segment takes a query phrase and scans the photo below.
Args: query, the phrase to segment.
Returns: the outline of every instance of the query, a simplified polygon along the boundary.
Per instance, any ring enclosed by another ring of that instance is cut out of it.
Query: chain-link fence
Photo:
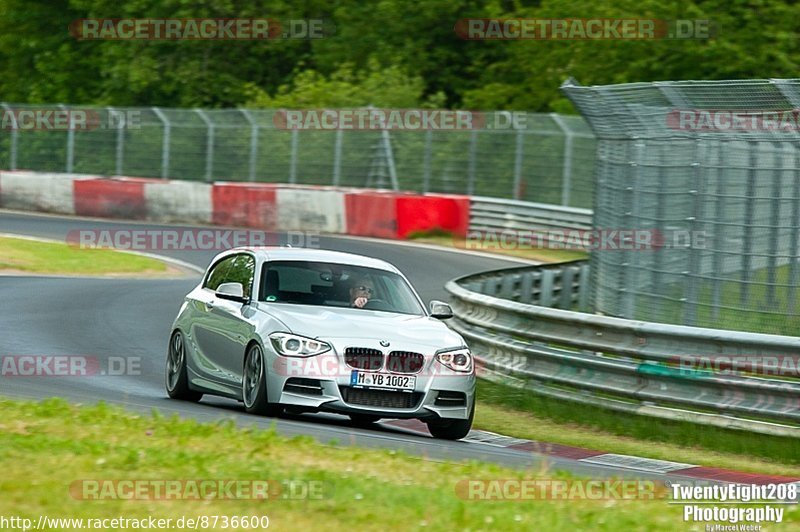
[[[652,230],[666,237],[663,249],[595,252],[591,257],[593,309],[615,316],[652,321],[785,334],[800,334],[796,300],[800,283],[798,243],[800,238],[800,114],[800,80],[772,80],[644,83],[607,86],[583,87],[570,80],[562,87],[592,127],[599,141],[594,204],[594,227]],[[686,235],[680,242],[669,241],[669,235]]]
[[[0,168],[211,181],[225,180],[387,188],[413,191],[453,193],[510,198],[587,208],[591,202],[595,147],[594,137],[581,117],[550,114],[515,114],[517,128],[509,124],[508,113],[485,113],[483,127],[466,130],[434,129],[416,130],[286,129],[279,110],[223,109],[219,110],[148,108],[93,108],[60,106],[67,112],[89,114],[89,127],[25,127],[24,111],[40,112],[48,106],[2,104],[4,121],[0,137]],[[16,128],[14,118],[22,118]],[[508,127],[493,128],[497,123]]]

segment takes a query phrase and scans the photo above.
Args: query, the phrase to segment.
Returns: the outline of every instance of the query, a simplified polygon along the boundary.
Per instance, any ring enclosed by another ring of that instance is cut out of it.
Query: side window
[[[217,263],[213,268],[208,276],[204,285],[204,288],[208,288],[215,291],[219,285],[225,282],[227,273],[237,256],[231,256]]]
[[[251,295],[255,269],[255,259],[251,256],[246,254],[236,255],[231,267],[227,271],[224,282],[236,282],[242,284],[245,297],[250,297]]]

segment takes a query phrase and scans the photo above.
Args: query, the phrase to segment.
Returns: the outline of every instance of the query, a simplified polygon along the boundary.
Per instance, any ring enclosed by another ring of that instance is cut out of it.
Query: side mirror
[[[243,286],[241,283],[233,282],[227,282],[219,285],[215,292],[216,296],[222,299],[230,300],[243,303],[245,303],[249,300],[244,295]]]
[[[435,300],[430,301],[430,313],[431,317],[444,320],[444,319],[448,319],[453,317],[453,313],[451,308],[448,304],[441,301]]]

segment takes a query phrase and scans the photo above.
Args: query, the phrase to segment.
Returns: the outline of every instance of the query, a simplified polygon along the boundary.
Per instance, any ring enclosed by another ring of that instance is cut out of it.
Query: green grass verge
[[[170,417],[137,415],[108,405],[76,406],[59,399],[33,402],[0,399],[0,466],[4,474],[0,478],[0,515],[15,515],[37,520],[40,514],[73,518],[140,517],[173,518],[221,515],[234,516],[269,516],[271,529],[284,530],[405,530],[670,530],[682,524],[680,507],[661,499],[643,500],[472,501],[457,496],[456,487],[461,480],[571,478],[564,474],[544,470],[518,471],[479,462],[452,463],[430,461],[397,452],[320,444],[307,437],[286,438],[271,430],[236,428],[231,421],[206,424]],[[84,480],[102,481],[109,480],[271,480],[283,485],[317,482],[322,499],[228,500],[81,500],[81,489],[69,488]],[[784,520],[800,518],[794,506]]]
[[[479,380],[475,427],[516,437],[581,447],[607,452],[632,455],[751,472],[800,477],[800,440],[761,435],[689,423],[638,416],[625,415],[600,408],[567,402],[532,394],[523,390],[500,384]]]
[[[408,235],[408,239],[416,242],[432,244],[440,246],[461,249],[469,251],[477,251],[505,256],[521,258],[533,261],[550,263],[555,262],[563,262],[588,258],[588,253],[572,250],[547,249],[537,248],[504,246],[496,242],[478,242],[468,241],[441,230],[434,230],[422,232],[413,232]]]
[[[47,242],[18,238],[0,237],[0,270],[8,270],[44,274],[90,275],[125,274],[157,274],[168,272],[165,262],[143,256],[106,249],[85,249],[58,242]]]

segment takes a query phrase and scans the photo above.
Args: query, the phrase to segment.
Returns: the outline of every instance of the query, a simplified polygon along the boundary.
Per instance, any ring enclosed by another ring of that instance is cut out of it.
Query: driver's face
[[[351,290],[351,294],[354,298],[357,297],[365,297],[370,298],[374,293],[374,285],[370,282],[366,281],[362,281],[355,284],[355,286]]]

